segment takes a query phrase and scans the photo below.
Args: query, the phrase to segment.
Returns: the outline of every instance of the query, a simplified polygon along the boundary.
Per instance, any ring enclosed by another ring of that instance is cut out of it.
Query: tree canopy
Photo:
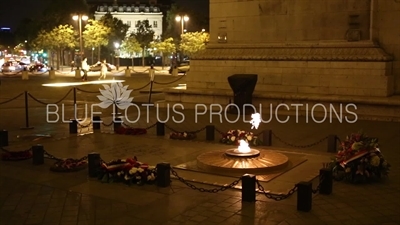
[[[189,56],[191,56],[200,51],[204,50],[207,42],[209,41],[209,34],[205,32],[188,32],[181,35],[181,37],[180,50],[185,54]]]
[[[124,24],[120,19],[113,17],[110,13],[106,13],[100,20],[101,23],[105,26],[111,29],[110,30],[108,37],[108,48],[112,50],[113,48],[114,50],[114,43],[116,42],[121,43],[123,39],[124,40],[127,35],[128,30],[130,25]]]
[[[161,54],[162,58],[162,67],[164,67],[165,63],[165,58],[176,51],[176,47],[173,38],[168,38],[163,41],[155,41],[150,44],[150,47],[153,48],[153,52]]]
[[[136,32],[132,33],[131,36],[135,37],[135,38],[140,45],[140,46],[142,49],[142,66],[146,65],[145,64],[144,62],[145,50],[154,39],[154,31],[148,20],[142,20],[144,21],[139,21],[137,25]]]

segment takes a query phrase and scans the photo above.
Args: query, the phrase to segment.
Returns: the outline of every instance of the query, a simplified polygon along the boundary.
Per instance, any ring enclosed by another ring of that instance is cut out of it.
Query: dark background
[[[10,1],[2,2],[0,9],[0,27],[10,27],[12,31],[16,31],[15,30],[23,18],[33,18],[41,14],[51,0],[12,0]],[[208,14],[208,10],[209,0],[175,0],[176,5],[186,8],[188,8]],[[98,0],[100,1],[92,0],[88,0],[87,3],[106,2],[111,5],[114,0]],[[134,3],[138,0],[126,0],[122,2],[130,2]],[[169,0],[160,0],[157,2],[162,3],[163,1],[170,2]],[[145,0],[141,2],[146,2]]]

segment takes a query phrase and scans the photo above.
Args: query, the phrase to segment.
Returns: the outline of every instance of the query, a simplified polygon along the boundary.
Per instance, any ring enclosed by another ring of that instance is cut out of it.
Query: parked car
[[[99,62],[91,66],[90,67],[89,71],[100,71],[101,69],[101,63]],[[116,67],[114,65],[107,63],[107,68],[109,72],[116,69]]]
[[[9,62],[6,62],[2,65],[1,70],[3,72],[18,72],[23,70],[23,67],[21,66],[17,63],[12,61],[7,61]]]
[[[45,64],[38,62],[34,64],[29,67],[29,71],[32,72],[45,72],[49,69],[48,68]]]
[[[186,74],[190,69],[190,62],[188,59],[187,61],[183,61],[180,63],[179,64],[177,67],[178,73],[184,73]],[[169,70],[169,73],[172,74],[173,67],[171,66]]]

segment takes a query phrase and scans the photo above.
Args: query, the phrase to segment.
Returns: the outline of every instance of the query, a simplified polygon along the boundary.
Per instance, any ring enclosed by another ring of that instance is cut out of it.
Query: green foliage
[[[86,48],[96,48],[102,46],[106,46],[108,43],[108,36],[110,35],[111,29],[99,21],[95,20],[89,20],[87,25],[85,27],[82,37],[84,41],[84,44]]]
[[[34,50],[43,50],[41,49],[50,50],[58,50],[75,47],[75,41],[74,30],[72,26],[70,25],[58,25],[60,26],[56,27],[50,31],[41,30],[38,35],[34,40],[32,45]]]
[[[129,53],[133,58],[134,53],[137,53],[142,52],[142,49],[139,42],[137,41],[135,37],[131,36],[129,37],[128,37],[122,42],[121,46],[121,50],[126,52]]]
[[[188,32],[181,35],[181,37],[180,50],[185,54],[189,56],[192,56],[197,53],[205,49],[206,44],[209,40],[209,34],[205,32]]]
[[[154,30],[153,30],[151,25],[150,25],[148,20],[144,20],[139,22],[135,34],[134,32],[131,36],[135,37],[135,38],[140,45],[142,49],[142,66],[144,66],[145,49],[148,47],[153,40],[154,38]]]
[[[163,41],[156,41],[151,43],[150,46],[151,48],[155,49],[154,52],[164,55],[167,55],[175,52],[176,51],[176,47],[173,38],[168,38]]]
[[[178,12],[178,9],[176,5],[174,3],[167,12],[165,20],[166,22],[166,28],[162,35],[164,40],[165,39],[170,37],[174,37],[178,38],[178,36],[176,30],[177,23],[175,19],[176,16]]]
[[[127,34],[129,27],[129,25],[125,24],[120,20],[119,19],[114,17],[109,13],[105,14],[100,20],[101,23],[105,26],[111,29],[110,30],[108,37],[108,48],[110,49],[114,49],[114,43],[116,42],[121,43],[125,38]]]

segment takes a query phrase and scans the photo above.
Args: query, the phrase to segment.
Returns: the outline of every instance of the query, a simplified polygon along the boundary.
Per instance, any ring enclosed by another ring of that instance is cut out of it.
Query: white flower
[[[250,141],[252,140],[252,136],[248,135],[250,136],[247,136],[247,140]]]
[[[134,97],[130,97],[132,90],[127,90],[128,86],[123,86],[121,82],[117,82],[119,83],[113,83],[109,86],[107,85],[103,85],[104,89],[105,90],[100,89],[100,93],[102,94],[97,96],[100,101],[99,107],[103,108],[103,109],[107,108],[111,105],[115,104],[118,108],[123,110],[128,108],[129,106],[133,105],[132,101]]]
[[[151,179],[151,175],[148,175],[147,178],[148,181],[152,180]]]
[[[141,176],[136,176],[136,179],[139,180],[141,179]]]
[[[144,170],[145,169],[139,168],[136,170],[140,173],[142,173]]]
[[[236,137],[234,136],[233,135],[230,139],[231,141],[235,141]]]
[[[125,180],[129,180],[129,179],[128,175],[125,175],[124,178]]]
[[[153,166],[148,166],[148,169],[151,170],[155,169],[157,167]]]
[[[117,176],[120,176],[122,174],[119,172],[117,172]]]
[[[187,133],[185,131],[183,134],[184,137],[187,137]]]
[[[126,162],[126,159],[122,159],[121,162]]]

